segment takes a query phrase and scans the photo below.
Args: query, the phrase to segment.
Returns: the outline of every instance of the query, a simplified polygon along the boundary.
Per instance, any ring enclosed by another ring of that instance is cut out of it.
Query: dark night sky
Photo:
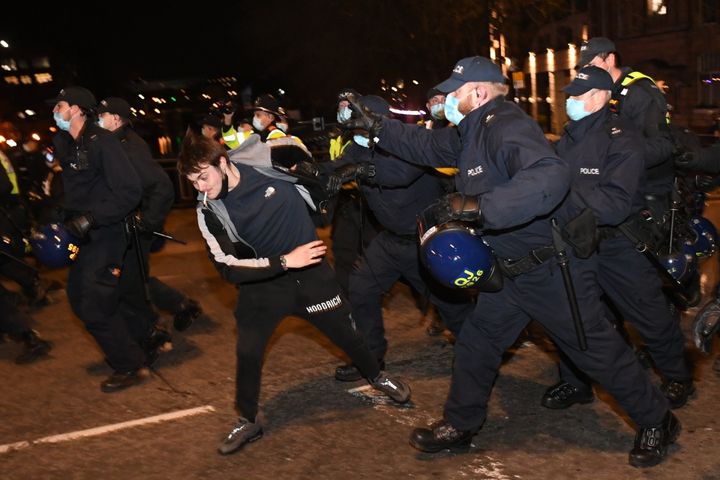
[[[68,58],[68,65],[77,65],[77,83],[87,86],[101,96],[114,93],[131,78],[168,79],[180,77],[230,74],[253,86],[256,92],[282,86],[290,97],[307,104],[331,102],[339,88],[352,86],[364,93],[379,93],[379,78],[410,80],[416,78],[424,83],[418,89],[421,97],[430,85],[445,78],[458,58],[479,53],[482,31],[477,28],[479,18],[471,12],[480,2],[461,0],[452,3],[427,0],[396,0],[388,2],[378,0],[336,1],[325,0],[289,1],[268,0],[252,2],[195,2],[185,9],[176,2],[156,2],[99,2],[84,8],[68,2],[57,2],[41,9],[18,5],[13,7],[24,11],[0,28],[0,38],[6,38],[10,43],[39,52],[50,51],[56,67],[59,59]]]

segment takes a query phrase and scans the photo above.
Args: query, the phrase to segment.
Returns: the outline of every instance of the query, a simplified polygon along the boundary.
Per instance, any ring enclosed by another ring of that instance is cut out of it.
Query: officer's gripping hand
[[[328,181],[326,182],[325,191],[328,195],[334,195],[338,193],[342,185],[342,184],[356,180],[359,180],[367,182],[373,178],[376,174],[375,165],[368,162],[361,162],[363,163],[345,165],[335,170],[332,174],[328,176]]]
[[[675,166],[680,169],[688,171],[699,170],[699,160],[697,155],[695,152],[688,150],[682,152],[678,152],[674,157]]]
[[[443,197],[439,202],[445,210],[445,221],[457,221],[470,222],[479,225],[483,224],[483,218],[480,206],[480,198],[477,196],[461,194],[462,193],[451,193]]]
[[[717,182],[718,178],[710,175],[695,175],[694,182],[697,189],[703,192],[708,192],[714,189],[718,185]]]
[[[79,239],[83,239],[94,224],[94,219],[90,213],[85,213],[81,214],[78,214],[65,221],[64,226],[72,235]]]
[[[369,135],[372,143],[374,137],[378,136],[383,126],[383,117],[380,115],[371,111],[367,108],[360,105],[357,100],[357,98],[352,94],[348,96],[348,100],[351,106],[352,114],[351,118],[342,124],[344,126],[349,129],[359,129],[367,131]]]
[[[293,167],[290,170],[299,175],[308,178],[315,178],[319,177],[320,173],[318,166],[311,162],[307,161],[300,161]]]

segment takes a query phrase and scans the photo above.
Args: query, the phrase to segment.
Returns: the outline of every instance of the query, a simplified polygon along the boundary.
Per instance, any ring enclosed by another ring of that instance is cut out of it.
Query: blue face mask
[[[54,112],[53,117],[55,122],[59,129],[66,131],[69,131],[70,127],[70,120],[64,120],[61,113],[59,112]]]
[[[362,135],[354,135],[353,139],[355,143],[356,143],[361,146],[367,148],[369,148],[369,138]]]
[[[430,109],[431,116],[436,119],[441,120],[445,119],[445,113],[444,109],[445,105],[441,103],[437,103],[439,104],[432,105]]]
[[[573,98],[568,98],[566,101],[566,111],[569,118],[575,121],[579,121],[592,113],[585,110],[584,102]]]
[[[104,123],[104,119],[103,117],[99,117],[97,123],[97,125],[101,128],[105,129]]]
[[[339,123],[343,123],[351,119],[352,111],[349,107],[344,107],[337,111],[337,120]]]
[[[446,96],[444,107],[445,116],[447,120],[456,125],[457,125],[466,117],[458,111],[459,99],[454,96]]]

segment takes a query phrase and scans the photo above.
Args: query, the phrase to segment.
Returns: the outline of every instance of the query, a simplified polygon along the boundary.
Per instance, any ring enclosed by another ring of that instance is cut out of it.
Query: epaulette
[[[616,114],[612,114],[608,120],[606,124],[607,128],[607,132],[610,138],[616,138],[622,136],[624,131],[622,127],[620,118]]]
[[[491,113],[487,115],[484,120],[484,123],[486,126],[490,124],[496,117],[497,116],[493,113]]]

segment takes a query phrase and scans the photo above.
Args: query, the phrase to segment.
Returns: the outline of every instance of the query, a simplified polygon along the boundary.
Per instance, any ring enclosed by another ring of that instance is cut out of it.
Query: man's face
[[[220,193],[222,188],[222,181],[223,177],[221,169],[225,163],[225,159],[221,159],[220,167],[216,167],[206,164],[201,166],[201,168],[199,172],[187,174],[187,178],[196,190],[202,194],[207,193],[208,198],[215,200]]]
[[[461,114],[466,115],[479,106],[478,103],[478,84],[473,82],[467,82],[449,95],[457,98],[459,102],[458,106],[458,110]]]
[[[259,131],[261,131],[265,129],[272,123],[274,119],[274,115],[270,113],[263,111],[259,110],[254,112],[254,118],[255,120],[254,124]],[[262,126],[262,129],[257,127]]]
[[[588,112],[593,113],[603,108],[610,98],[610,92],[606,90],[592,89],[583,94],[569,97],[583,102],[585,111]]]
[[[101,127],[112,132],[118,129],[122,124],[119,116],[108,112],[103,113],[98,115],[98,120],[101,120]]]
[[[426,103],[426,108],[431,109],[433,105],[440,104],[444,104],[445,102],[445,95],[439,94],[430,98]]]

